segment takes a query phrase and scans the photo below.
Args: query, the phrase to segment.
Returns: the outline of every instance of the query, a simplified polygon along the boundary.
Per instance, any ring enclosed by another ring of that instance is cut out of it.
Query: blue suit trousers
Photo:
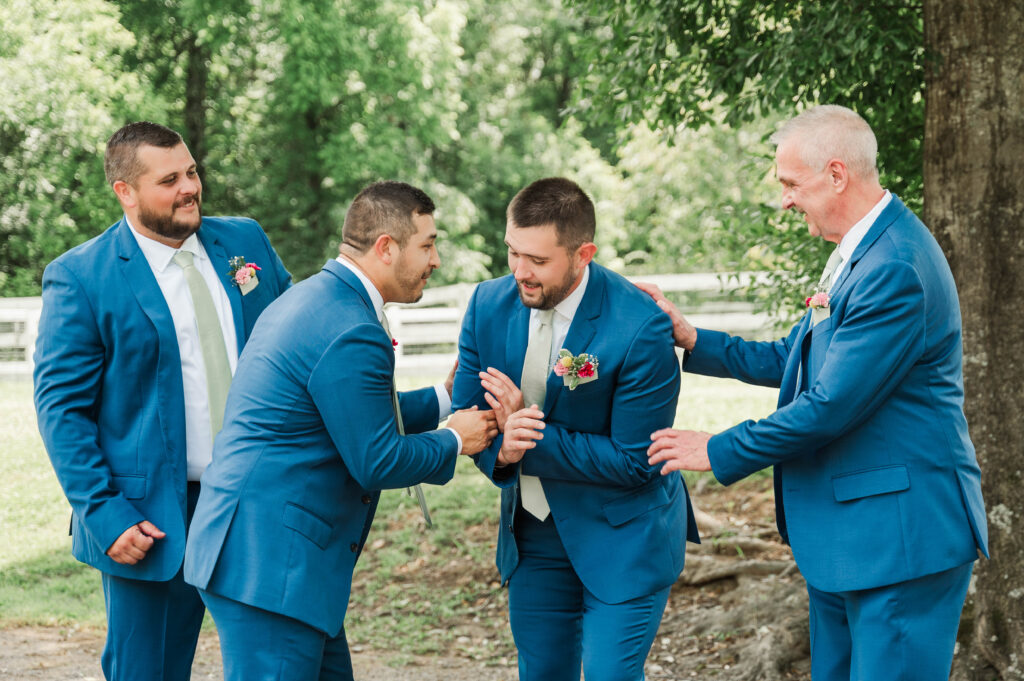
[[[181,568],[170,581],[149,581],[124,578],[102,573],[107,619],[107,637],[100,663],[107,681],[148,681],[157,678],[167,681],[189,681],[197,641],[204,615],[204,607],[196,588],[184,582],[183,573]],[[187,494],[187,518],[190,523],[196,506],[200,487],[198,483],[189,483]]]
[[[835,593],[824,592],[809,586],[812,677],[815,681],[944,681],[949,678],[959,621],[974,564],[973,562],[920,578],[873,589]]]
[[[199,591],[216,623],[221,645],[225,681],[353,681],[352,664],[344,629],[336,636],[332,637],[298,620],[241,603],[204,590]]]
[[[509,581],[509,604],[511,629],[517,646],[520,681],[579,681],[581,666],[587,681],[641,681],[644,677],[644,664],[658,629],[671,588],[667,587],[652,594],[617,604],[609,604],[599,600],[584,587],[570,561],[551,515],[543,523],[520,507],[515,514],[516,541],[519,551],[519,562]]]

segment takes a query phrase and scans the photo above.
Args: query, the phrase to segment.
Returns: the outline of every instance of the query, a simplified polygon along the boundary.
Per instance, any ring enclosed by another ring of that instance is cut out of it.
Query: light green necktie
[[[206,378],[211,428],[211,436],[215,437],[222,427],[226,400],[232,377],[222,327],[209,289],[202,275],[194,265],[192,252],[179,250],[173,257],[173,261],[182,268],[192,301],[204,364]]]
[[[432,527],[432,522],[421,485],[418,484],[406,490],[411,496],[414,492],[422,512],[427,527]],[[393,406],[399,434],[405,436],[404,422],[402,417],[398,395],[394,380],[394,375],[392,375],[392,384],[391,391]],[[389,338],[392,338],[386,315],[381,310],[381,323]]]
[[[818,291],[829,292],[834,279],[835,274],[842,265],[843,258],[837,245],[827,261],[818,285]]]
[[[546,394],[546,384],[550,369],[550,357],[553,333],[552,324],[554,310],[537,310],[537,327],[529,339],[525,355],[521,383],[521,388],[525,406],[535,404],[543,410]],[[550,509],[539,477],[520,474],[520,488],[522,504],[526,510],[542,521],[549,515]]]

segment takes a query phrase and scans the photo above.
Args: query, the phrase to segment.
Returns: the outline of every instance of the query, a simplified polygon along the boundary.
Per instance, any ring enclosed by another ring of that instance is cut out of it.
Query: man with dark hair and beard
[[[43,276],[43,304],[35,355],[35,399],[40,431],[58,478],[72,508],[72,551],[76,558],[101,570],[108,626],[101,665],[107,680],[146,679],[188,681],[204,608],[196,589],[183,582],[182,567],[187,529],[198,497],[200,477],[210,460],[214,435],[220,430],[228,388],[239,354],[262,310],[290,286],[290,277],[257,222],[240,217],[202,217],[202,187],[192,156],[178,133],[161,125],[137,121],[118,130],[107,142],[105,172],[125,216],[102,234],[68,251],[48,265]]]
[[[673,423],[680,388],[678,368],[664,315],[627,280],[593,262],[596,215],[592,201],[578,185],[564,178],[540,179],[519,192],[508,206],[505,238],[511,275],[479,284],[468,306],[459,341],[459,363],[452,397],[455,407],[492,407],[502,435],[476,458],[477,466],[502,490],[497,562],[503,583],[508,583],[510,624],[519,655],[519,678],[523,681],[579,681],[581,668],[587,681],[639,681],[672,586],[683,568],[685,540],[699,541],[685,484],[680,476],[660,476],[658,467],[647,464],[648,427]]]

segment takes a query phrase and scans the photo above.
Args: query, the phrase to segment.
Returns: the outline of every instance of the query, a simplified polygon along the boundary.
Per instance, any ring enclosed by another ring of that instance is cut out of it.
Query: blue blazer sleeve
[[[786,338],[773,342],[752,342],[717,331],[699,329],[695,349],[684,359],[683,370],[687,372],[722,378],[732,378],[751,384],[776,388],[780,386],[786,363],[799,329],[797,325]]]
[[[587,481],[629,487],[640,485],[660,475],[660,466],[652,467],[646,462],[651,433],[673,424],[680,387],[680,372],[672,341],[671,322],[667,315],[658,312],[649,317],[641,326],[629,345],[611,399],[610,434],[584,432],[585,424],[580,424],[581,430],[571,430],[558,423],[557,416],[548,415],[546,427],[535,448],[528,451],[521,463],[523,473],[562,480]]]
[[[377,324],[358,324],[337,337],[319,359],[310,376],[307,388],[323,420],[324,425],[353,478],[365,489],[395,489],[422,483],[443,484],[453,477],[457,453],[457,441],[454,434],[445,430],[402,436],[398,433],[391,394],[395,353]],[[424,417],[410,412],[411,422],[420,425]],[[433,413],[436,424],[436,399]]]
[[[831,328],[832,319],[824,320],[813,330],[814,334],[832,334],[821,367],[816,373],[812,384],[793,401],[763,420],[744,422],[711,438],[708,447],[713,473],[724,484],[730,484],[757,470],[797,457],[811,454],[864,422],[885,401],[906,375],[923,350],[925,325],[922,283],[914,269],[907,263],[893,262],[882,277],[865,278],[858,286],[857,295],[851,295],[843,322],[838,328]]]
[[[35,401],[40,432],[58,479],[73,510],[96,542],[106,549],[128,528],[146,518],[113,484],[114,475],[101,448],[97,421],[105,360],[105,348],[87,295],[77,278],[61,262],[53,262],[45,269],[43,280],[43,303],[36,348]]]

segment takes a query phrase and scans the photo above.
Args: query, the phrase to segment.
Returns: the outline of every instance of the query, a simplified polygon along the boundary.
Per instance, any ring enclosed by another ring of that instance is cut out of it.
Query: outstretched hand
[[[673,328],[673,337],[676,345],[690,351],[694,348],[697,338],[697,330],[681,313],[675,305],[668,300],[657,285],[641,282],[635,282],[634,285],[649,295],[655,302],[671,319]]]
[[[660,474],[665,475],[677,470],[710,471],[711,467],[707,447],[707,443],[713,435],[705,432],[670,429],[663,429],[651,434],[652,443],[648,450],[648,463],[652,466],[665,461]]]
[[[480,410],[474,405],[473,407],[455,412],[447,421],[446,426],[456,431],[462,441],[462,455],[468,455],[476,454],[489,446],[498,433],[493,411],[489,410]]]

